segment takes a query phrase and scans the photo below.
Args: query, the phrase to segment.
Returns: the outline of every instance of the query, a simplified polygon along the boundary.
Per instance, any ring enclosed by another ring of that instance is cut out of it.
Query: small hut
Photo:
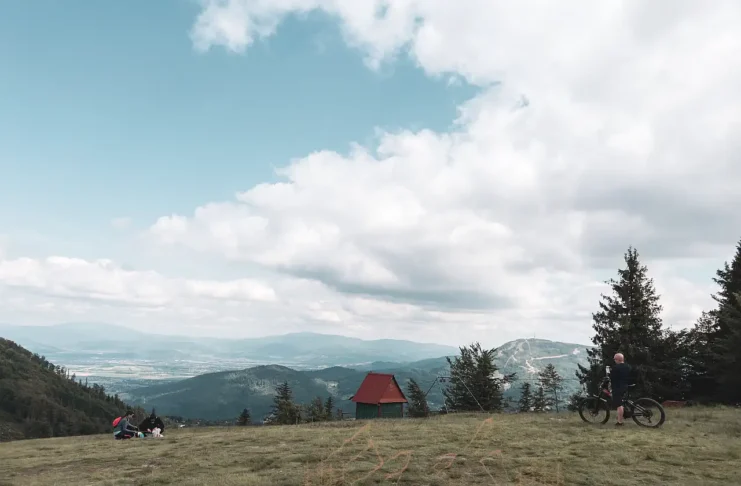
[[[404,404],[408,402],[397,382],[393,374],[389,374],[369,372],[351,400],[356,403],[356,419],[366,419],[386,417],[401,418],[404,414]]]

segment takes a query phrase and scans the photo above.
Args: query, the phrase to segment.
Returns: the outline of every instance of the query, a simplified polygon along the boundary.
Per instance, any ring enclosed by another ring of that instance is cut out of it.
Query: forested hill
[[[78,381],[63,368],[54,365],[41,356],[32,353],[11,341],[0,338],[0,442],[20,439],[95,434],[112,432],[111,420],[125,412],[127,405],[117,397],[107,395],[104,389],[98,385],[88,386]]]

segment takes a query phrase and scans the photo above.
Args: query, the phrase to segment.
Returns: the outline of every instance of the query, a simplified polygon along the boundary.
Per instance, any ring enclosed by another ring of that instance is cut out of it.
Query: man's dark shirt
[[[631,383],[631,367],[626,363],[619,363],[610,369],[610,378],[613,392],[625,392]]]
[[[165,427],[163,421],[158,417],[148,416],[139,426],[139,430],[143,431],[152,430],[156,427],[160,428],[162,433]]]

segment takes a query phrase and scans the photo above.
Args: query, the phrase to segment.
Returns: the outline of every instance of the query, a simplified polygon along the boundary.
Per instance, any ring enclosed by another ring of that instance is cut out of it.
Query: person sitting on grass
[[[137,427],[131,424],[131,420],[133,419],[134,415],[133,411],[128,410],[124,416],[122,416],[120,420],[116,426],[114,430],[114,438],[117,440],[129,439],[135,436],[138,432]]]
[[[165,427],[162,419],[157,416],[153,408],[151,415],[139,424],[138,430],[150,435],[155,428],[159,428],[160,433],[164,432]]]

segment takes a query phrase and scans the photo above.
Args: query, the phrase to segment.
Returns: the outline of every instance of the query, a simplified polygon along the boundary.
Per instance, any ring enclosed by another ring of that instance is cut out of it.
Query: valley
[[[413,378],[428,393],[427,398],[431,409],[443,408],[443,384],[436,381],[438,377],[448,375],[448,366],[445,356],[457,356],[458,349],[450,346],[390,340],[367,341],[339,336],[305,333],[235,341],[213,339],[203,340],[182,337],[151,335],[105,325],[96,326],[67,324],[39,329],[30,327],[0,328],[0,333],[48,359],[65,367],[80,380],[101,385],[108,391],[133,404],[156,409],[162,414],[211,420],[232,420],[245,407],[250,408],[254,420],[260,420],[269,413],[276,385],[288,381],[297,403],[305,403],[316,397],[333,397],[337,407],[349,412],[354,409],[350,399],[368,371],[393,373],[403,388]],[[580,387],[574,376],[578,364],[585,364],[587,346],[539,339],[521,339],[505,343],[497,349],[495,362],[502,374],[517,373],[517,381],[505,389],[505,397],[515,403],[519,397],[521,384],[527,381],[537,387],[537,373],[551,362],[564,379],[563,402]],[[110,338],[113,334],[122,337],[114,346]]]

